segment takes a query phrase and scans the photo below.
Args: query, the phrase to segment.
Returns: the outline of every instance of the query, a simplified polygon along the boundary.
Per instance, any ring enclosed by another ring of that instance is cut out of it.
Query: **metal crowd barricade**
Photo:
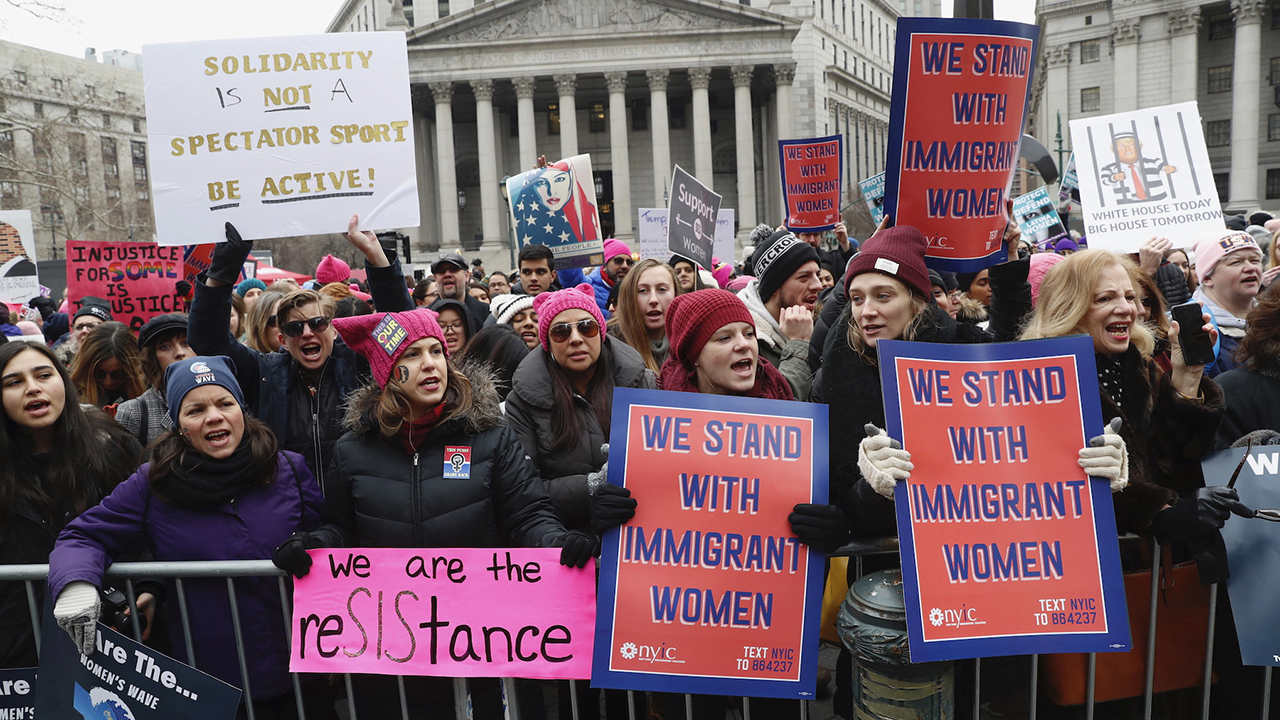
[[[251,693],[251,679],[248,674],[235,586],[235,579],[249,577],[277,577],[282,602],[286,639],[291,639],[292,621],[286,575],[267,560],[251,561],[131,562],[114,563],[107,571],[106,578],[125,580],[127,597],[131,613],[138,613],[133,582],[135,578],[173,579],[187,657],[193,667],[199,668],[191,634],[186,595],[183,580],[191,578],[225,578],[229,600],[238,658],[244,683],[245,707],[249,720],[255,720],[253,705],[247,701]],[[40,651],[40,617],[36,599],[36,583],[47,583],[48,565],[0,565],[0,582],[24,582],[37,651]],[[1152,568],[1150,616],[1145,652],[1144,719],[1152,718],[1156,630],[1160,576],[1159,561]],[[897,553],[898,547],[896,537],[846,545],[834,554],[852,558],[856,577],[863,576],[863,560],[866,556]],[[1217,588],[1215,584],[1210,590],[1207,647],[1203,663],[1201,718],[1207,720],[1209,713]],[[501,682],[504,715],[507,720],[519,720],[521,713],[514,678],[504,678]],[[459,720],[472,718],[470,689],[466,679],[458,678],[453,681],[456,716]],[[1086,684],[1085,718],[1092,720],[1096,709],[1095,696],[1096,655],[1090,654]],[[1037,718],[1038,655],[1031,655],[1029,718]],[[981,658],[975,661],[972,718],[978,718],[981,702]],[[1269,717],[1271,670],[1268,666],[1264,673],[1264,686],[1262,690],[1263,720]],[[349,720],[358,720],[350,674],[344,674]],[[302,691],[297,674],[292,674],[299,719],[306,720]],[[402,718],[408,720],[409,712],[403,676],[398,676],[397,681]],[[580,718],[575,681],[570,681],[572,718]],[[807,720],[810,714],[809,701],[799,701],[801,720]],[[629,720],[636,720],[633,691],[628,691]],[[751,720],[750,698],[743,698],[743,720]],[[693,719],[692,695],[685,695],[686,718]],[[141,641],[141,630],[135,622],[133,631],[135,640]],[[1159,558],[1159,546],[1153,541],[1153,558]]]

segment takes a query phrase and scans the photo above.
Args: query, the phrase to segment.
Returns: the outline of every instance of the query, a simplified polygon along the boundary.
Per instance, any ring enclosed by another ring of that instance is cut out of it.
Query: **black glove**
[[[598,487],[590,502],[590,526],[598,535],[628,521],[634,516],[637,503],[631,496],[629,489],[606,482]]]
[[[1161,544],[1166,544],[1210,534],[1222,528],[1229,516],[1233,513],[1245,518],[1255,518],[1255,511],[1242,504],[1235,489],[1222,486],[1199,488],[1194,495],[1179,499],[1175,504],[1158,512],[1151,524],[1152,533]]]
[[[583,568],[591,558],[597,555],[600,549],[600,544],[596,536],[577,530],[567,532],[562,539],[562,549],[560,557],[560,564],[569,567]]]
[[[214,250],[209,270],[203,274],[206,279],[218,280],[230,285],[234,285],[243,271],[243,266],[251,251],[253,245],[252,241],[244,241],[231,223],[227,222],[225,226],[226,242],[218,244]]]
[[[823,553],[829,554],[848,543],[851,533],[851,528],[848,520],[840,509],[833,505],[821,505],[802,503],[794,506],[793,511],[788,517],[792,531],[801,542]]]
[[[191,283],[185,280],[180,280],[175,283],[174,287],[177,294],[184,298],[190,297],[193,289]]]
[[[271,558],[274,565],[298,578],[306,576],[311,568],[312,560],[305,550],[324,547],[324,543],[311,532],[296,532],[276,549]]]
[[[39,296],[29,300],[28,305],[41,313],[42,320],[47,320],[52,315],[57,312],[57,303],[51,298]]]

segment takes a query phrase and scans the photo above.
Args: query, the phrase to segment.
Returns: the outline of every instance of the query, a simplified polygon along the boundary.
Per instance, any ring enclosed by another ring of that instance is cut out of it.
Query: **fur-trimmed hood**
[[[458,425],[466,434],[477,434],[505,422],[494,374],[484,363],[468,361],[464,359],[455,369],[470,380],[472,387],[472,409],[466,414],[447,421],[449,425]],[[375,382],[369,382],[351,393],[347,400],[343,429],[363,437],[379,434],[379,427],[372,414],[382,390]]]

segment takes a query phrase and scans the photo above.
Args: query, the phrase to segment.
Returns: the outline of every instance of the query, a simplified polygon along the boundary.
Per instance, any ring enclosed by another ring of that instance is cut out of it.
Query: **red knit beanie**
[[[703,348],[715,332],[726,325],[735,322],[745,322],[755,328],[754,319],[743,301],[736,295],[728,291],[713,288],[680,295],[673,299],[667,310],[666,329],[670,351],[661,369],[659,389],[689,392],[698,392],[695,363]],[[779,371],[762,358],[758,358],[756,384],[748,396],[787,400],[794,399],[789,384]]]
[[[865,272],[879,272],[898,279],[917,295],[927,299],[932,295],[930,281],[924,259],[927,248],[927,239],[916,227],[902,225],[886,229],[874,235],[863,243],[859,252],[848,265],[843,280],[846,292],[850,283],[854,277]]]
[[[702,349],[716,330],[732,322],[744,322],[755,326],[754,320],[745,304],[739,297],[728,291],[717,289],[707,289],[676,296],[668,307],[666,318],[666,333],[669,341],[670,355],[678,363],[691,369]]]
[[[368,360],[373,375],[380,387],[385,387],[393,367],[400,356],[415,342],[427,336],[439,340],[447,357],[448,347],[444,335],[436,319],[438,314],[426,308],[419,308],[408,312],[372,314],[333,319],[333,325],[346,344]]]

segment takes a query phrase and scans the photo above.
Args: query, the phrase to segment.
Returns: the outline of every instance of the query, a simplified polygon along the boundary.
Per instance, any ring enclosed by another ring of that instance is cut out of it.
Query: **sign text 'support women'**
[[[843,153],[842,135],[802,140],[779,140],[779,147],[785,210],[787,214],[786,227],[794,232],[819,232],[833,229],[840,220],[839,206],[842,191]]]
[[[912,479],[897,485],[895,496],[912,660],[916,662],[1012,654],[1127,650],[1130,640],[1109,482],[1089,478],[1077,464],[1079,448],[1102,431],[1093,347],[1087,335],[1066,338],[986,345],[951,345],[882,341],[878,347],[888,429],[912,455]]]
[[[814,696],[823,562],[792,535],[787,518],[795,503],[825,503],[827,484],[826,406],[757,399],[619,388],[614,395],[609,482],[628,487],[639,502],[635,517],[625,525],[606,534],[603,551],[592,686],[612,688],[799,698]]]
[[[590,677],[594,606],[594,573],[590,564],[583,570],[559,565],[559,549],[427,548],[372,548],[310,551],[314,563],[310,574],[296,581],[290,670],[296,672],[343,672],[454,677],[515,677],[556,679],[585,679]]]
[[[899,225],[917,226],[928,239],[927,261],[933,268],[962,272],[977,271],[996,262],[1007,218],[1005,206],[1017,161],[1028,94],[1032,81],[1038,33],[1036,26],[1001,21],[903,18],[898,21],[893,92],[887,153],[884,211]]]
[[[182,245],[220,240],[226,220],[234,223],[246,239],[341,232],[352,213],[359,213],[364,230],[417,226],[418,206],[405,34],[386,32],[224,40],[144,46],[147,119],[158,238],[163,245]]]

